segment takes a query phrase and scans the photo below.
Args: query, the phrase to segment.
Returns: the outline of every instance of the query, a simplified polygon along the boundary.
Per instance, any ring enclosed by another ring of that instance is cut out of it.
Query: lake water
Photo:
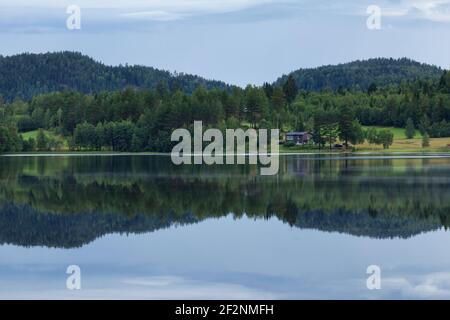
[[[73,299],[83,298],[194,299],[298,299],[323,298],[351,299],[404,298],[450,298],[450,233],[445,229],[450,222],[450,158],[442,155],[362,156],[341,157],[305,155],[291,155],[280,157],[280,173],[275,176],[260,176],[257,166],[174,166],[167,156],[98,156],[0,157],[0,298],[50,298]],[[68,290],[66,268],[75,264],[81,268],[81,290]],[[381,290],[367,289],[367,268],[372,265],[380,266],[381,274]]]

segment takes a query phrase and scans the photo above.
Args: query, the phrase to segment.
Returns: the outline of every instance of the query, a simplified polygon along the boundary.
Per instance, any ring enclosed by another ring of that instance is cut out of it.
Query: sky
[[[259,84],[275,81],[278,77],[299,68],[314,67],[376,57],[404,57],[450,69],[450,0],[347,0],[341,1],[323,0],[71,0],[0,0],[0,55],[11,55],[24,52],[42,52],[68,50],[81,52],[107,64],[142,64],[168,70],[195,74],[211,79],[222,80],[235,85]],[[67,29],[67,20],[71,14],[66,9],[73,5],[79,6],[81,15],[81,29]],[[378,6],[381,16],[379,29],[369,29],[366,22],[371,20],[372,11],[368,12],[369,6]]]
[[[444,229],[421,234],[408,239],[380,239],[353,236],[346,234],[293,228],[275,218],[267,220],[229,217],[218,219],[208,219],[197,224],[179,226],[144,234],[112,234],[101,237],[81,248],[68,249],[39,247],[28,248],[12,245],[0,245],[0,299],[254,299],[258,300],[271,299],[450,299],[450,253],[448,249],[450,233]],[[81,290],[66,290],[67,267],[74,264],[81,268]],[[381,267],[381,290],[368,290],[366,282],[369,275],[367,267],[374,264]]]

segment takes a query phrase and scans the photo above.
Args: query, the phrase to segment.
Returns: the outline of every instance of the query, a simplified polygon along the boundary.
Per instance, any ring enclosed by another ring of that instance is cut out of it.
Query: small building
[[[286,133],[286,142],[292,142],[296,144],[306,144],[312,139],[312,135],[310,133],[306,132],[288,132],[290,133]]]

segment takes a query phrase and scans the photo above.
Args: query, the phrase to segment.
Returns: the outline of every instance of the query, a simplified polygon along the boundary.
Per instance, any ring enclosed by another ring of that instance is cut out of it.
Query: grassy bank
[[[394,140],[398,140],[407,139],[405,129],[403,128],[390,127],[372,126],[362,126],[364,130],[369,130],[367,129],[373,128],[377,130],[388,130],[392,132],[394,136]],[[416,129],[414,139],[421,139],[422,137],[418,129],[417,131]]]
[[[382,145],[369,144],[367,141],[362,144],[354,146],[354,152],[377,152],[381,153],[398,152],[450,152],[450,137],[442,138],[430,138],[430,147],[422,147],[422,136],[417,129],[413,139],[406,139],[405,129],[401,128],[387,127],[382,127],[376,126],[372,127],[364,126],[364,131],[370,128],[374,128],[378,130],[388,130],[392,132],[394,136],[394,140],[389,149],[383,149]],[[325,148],[321,150],[315,149],[317,148],[309,149],[298,146],[299,147],[287,148],[281,145],[280,152],[286,153],[303,152],[307,153],[330,152],[329,148]],[[333,149],[333,152],[349,152],[349,151]]]
[[[390,131],[394,134],[394,139],[393,143],[388,150],[383,149],[382,145],[372,145],[366,142],[362,144],[356,146],[357,151],[369,151],[398,152],[450,152],[450,137],[442,138],[430,138],[430,147],[422,147],[422,136],[417,129],[413,139],[407,139],[405,132],[405,129],[401,128],[387,127],[372,127],[373,128],[378,129],[376,130],[385,129]],[[364,127],[364,129],[372,128],[370,127]]]
[[[450,138],[430,138],[430,147],[422,147],[422,139],[395,139],[394,137],[394,142],[390,148],[386,150],[381,146],[377,145],[371,145],[366,142],[363,144],[356,146],[357,151],[372,151],[395,152],[450,152]]]
[[[385,149],[380,145],[374,145],[366,142],[355,146],[354,151],[359,152],[373,152],[377,153],[402,152],[450,152],[450,137],[446,138],[430,138],[430,146],[425,148],[422,147],[422,136],[417,130],[414,139],[406,139],[405,130],[401,128],[387,127],[372,127],[378,129],[376,130],[385,129],[390,130],[394,135],[394,140],[392,145],[389,149]],[[45,135],[49,138],[56,140],[61,141],[62,149],[48,152],[34,152],[22,153],[25,154],[43,154],[66,153],[73,153],[90,155],[95,154],[163,154],[156,152],[140,152],[136,153],[128,152],[124,153],[109,151],[75,151],[69,150],[67,140],[62,136],[49,131],[44,131]],[[327,147],[320,150],[316,148],[307,148],[299,146],[288,148],[281,145],[280,148],[280,153],[329,153],[330,149]],[[38,132],[37,130],[33,131],[22,133],[23,139],[28,139],[32,138],[36,140]],[[333,149],[332,152],[340,153],[349,151]],[[371,127],[366,127],[363,128],[366,130]]]
[[[68,143],[67,139],[61,135],[59,135],[51,131],[45,130],[44,129],[44,134],[48,140],[58,141],[62,148],[63,151],[69,150]],[[30,131],[22,133],[21,134],[23,139],[26,140],[32,139],[37,142],[38,130],[33,130],[35,131]]]

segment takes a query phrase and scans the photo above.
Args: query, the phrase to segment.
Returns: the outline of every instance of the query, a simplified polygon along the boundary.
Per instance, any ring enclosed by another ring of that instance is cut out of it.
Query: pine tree
[[[353,126],[353,122],[354,118],[350,108],[349,106],[345,104],[341,109],[339,113],[339,137],[345,142],[345,146],[348,146],[348,143],[352,136]]]
[[[282,89],[278,87],[274,89],[271,101],[272,106],[277,125],[277,128],[280,128],[280,119],[284,109],[286,102],[285,95]]]
[[[36,140],[37,148],[40,151],[44,151],[48,149],[48,139],[45,134],[43,129],[39,129],[38,132]]]
[[[423,135],[422,142],[422,147],[425,148],[430,146],[430,139],[428,133],[426,133]]]
[[[291,74],[283,86],[283,90],[287,100],[288,104],[291,104],[295,99],[298,93],[298,88],[295,81],[294,77]]]
[[[415,135],[415,129],[413,120],[410,118],[409,117],[406,123],[405,134],[408,140],[409,139],[413,139]]]
[[[370,95],[376,92],[378,89],[375,83],[371,83],[367,91],[369,95]]]
[[[131,144],[131,150],[134,152],[138,152],[142,151],[142,145],[143,143],[139,136],[135,133],[134,133],[132,137]]]

